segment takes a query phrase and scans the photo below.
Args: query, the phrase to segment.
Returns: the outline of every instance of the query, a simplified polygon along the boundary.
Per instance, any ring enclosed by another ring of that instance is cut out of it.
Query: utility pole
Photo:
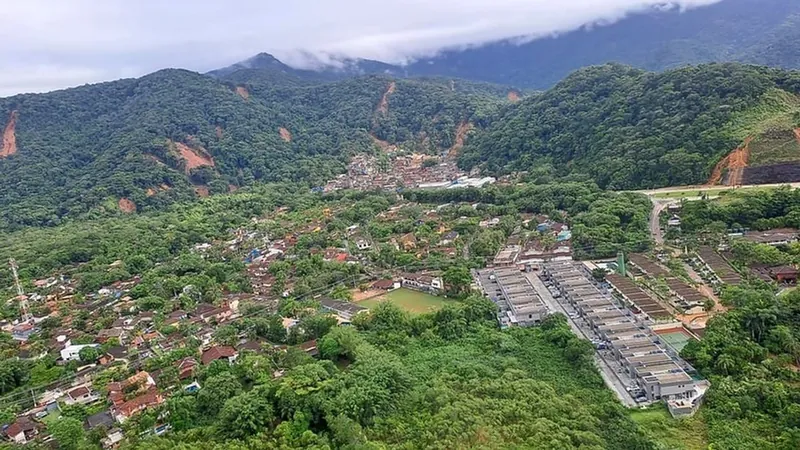
[[[17,293],[17,298],[19,302],[22,315],[22,322],[29,322],[31,318],[28,308],[27,298],[24,293],[18,274],[18,266],[15,260],[13,258],[9,260],[9,264],[11,268]]]

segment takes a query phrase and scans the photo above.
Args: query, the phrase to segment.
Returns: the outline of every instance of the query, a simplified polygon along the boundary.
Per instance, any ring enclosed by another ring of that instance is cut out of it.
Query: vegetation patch
[[[658,405],[647,409],[636,410],[631,413],[631,418],[636,422],[646,435],[656,443],[657,448],[675,450],[705,450],[709,448],[709,442],[707,432],[707,427],[703,420],[702,413],[690,418],[674,419],[663,405]]]
[[[361,301],[357,304],[369,308],[373,308],[383,303],[391,303],[412,314],[420,314],[438,311],[447,304],[455,302],[454,301],[422,292],[404,288],[400,288],[387,293],[379,297]]]

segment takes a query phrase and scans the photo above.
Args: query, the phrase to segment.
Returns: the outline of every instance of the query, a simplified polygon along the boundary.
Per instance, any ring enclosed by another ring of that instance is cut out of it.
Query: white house
[[[98,344],[72,345],[68,343],[60,352],[61,358],[62,360],[67,361],[79,360],[79,353],[83,348],[92,347],[97,348],[101,346]]]

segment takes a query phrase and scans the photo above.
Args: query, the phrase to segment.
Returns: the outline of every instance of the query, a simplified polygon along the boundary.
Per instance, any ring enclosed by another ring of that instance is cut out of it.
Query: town
[[[798,273],[792,264],[750,264],[748,273],[733,265],[741,245],[778,249],[797,242],[799,232],[788,228],[727,233],[721,242],[705,241],[687,251],[679,250],[689,234],[680,230],[681,202],[676,203],[657,219],[673,246],[631,251],[617,244],[600,253],[588,239],[584,212],[571,212],[549,205],[536,211],[462,199],[482,197],[480,189],[429,190],[422,188],[403,195],[395,193],[344,195],[301,208],[283,206],[270,210],[214,240],[195,244],[178,257],[105,285],[91,284],[80,265],[25,283],[19,274],[26,268],[13,259],[8,267],[14,283],[7,307],[19,310],[19,319],[3,321],[2,330],[10,337],[5,350],[32,367],[37,380],[2,397],[2,405],[13,414],[1,433],[15,444],[51,441],[50,426],[64,417],[78,417],[85,432],[95,434],[104,448],[116,448],[132,436],[161,436],[174,430],[169,400],[213,392],[214,376],[225,367],[243,367],[269,360],[271,377],[278,380],[300,359],[322,357],[319,340],[334,327],[352,327],[380,305],[391,303],[414,316],[439,311],[469,296],[481,296],[495,304],[497,324],[500,329],[538,327],[552,316],[563,316],[575,337],[592,343],[594,366],[622,404],[633,409],[663,403],[675,418],[695,415],[712,385],[680,354],[688,344],[702,340],[709,320],[728,310],[719,293],[750,278],[784,287],[795,285]],[[115,260],[103,267],[106,274],[134,265],[133,260]],[[519,194],[522,203],[536,196],[535,192]]]

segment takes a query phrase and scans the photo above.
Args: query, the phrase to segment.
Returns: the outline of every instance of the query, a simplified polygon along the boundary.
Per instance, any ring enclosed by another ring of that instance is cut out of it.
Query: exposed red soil
[[[736,149],[724,158],[715,166],[709,179],[707,185],[716,185],[721,183],[725,168],[729,171],[729,175],[726,184],[732,186],[741,185],[743,180],[744,170],[747,166],[749,158],[750,152],[749,146],[754,137],[748,137],[741,146]]]
[[[383,152],[387,153],[391,153],[397,150],[397,146],[393,145],[386,141],[379,139],[375,135],[371,133],[370,135],[374,142]]]
[[[229,184],[228,187],[229,192],[231,193],[236,192],[239,188],[238,186],[231,184]]]
[[[389,103],[388,101],[391,94],[395,92],[396,88],[396,81],[391,81],[388,86],[387,89],[383,95],[381,100],[376,111],[385,116],[388,112]]]
[[[186,161],[185,170],[187,174],[193,169],[198,167],[207,166],[214,167],[215,165],[213,158],[209,156],[205,150],[201,148],[197,149],[193,149],[183,143],[177,142],[172,142],[180,155]]]
[[[512,90],[508,92],[507,97],[510,102],[515,103],[516,103],[520,101],[520,96],[518,92],[513,90]]]
[[[243,99],[248,100],[250,96],[249,91],[243,86],[237,86],[235,89],[236,93],[243,98]]]
[[[291,132],[287,129],[283,127],[279,127],[279,133],[282,139],[286,142],[291,142],[292,140],[292,136]]]
[[[198,185],[194,187],[194,189],[197,195],[201,197],[206,197],[210,196],[208,187],[203,185]]]
[[[0,149],[0,157],[6,157],[14,154],[17,152],[17,148],[15,130],[18,117],[18,111],[14,110],[11,113],[3,134],[3,142],[2,149]]]
[[[456,134],[453,146],[448,150],[447,158],[455,158],[463,147],[464,145],[467,134],[474,128],[473,124],[466,121],[462,121],[459,125],[456,131]]]
[[[793,130],[794,132],[794,134],[799,144],[800,142],[800,128],[797,128]]]
[[[222,139],[223,137],[223,131],[222,127],[218,126],[217,125],[215,129],[216,135],[216,136],[218,139]]]
[[[151,197],[162,191],[167,191],[171,189],[172,188],[168,185],[164,183],[156,187],[153,187],[146,189],[146,196]]]
[[[124,213],[128,214],[136,212],[137,207],[135,203],[129,199],[125,198],[121,198],[118,202],[118,206],[120,210]]]

